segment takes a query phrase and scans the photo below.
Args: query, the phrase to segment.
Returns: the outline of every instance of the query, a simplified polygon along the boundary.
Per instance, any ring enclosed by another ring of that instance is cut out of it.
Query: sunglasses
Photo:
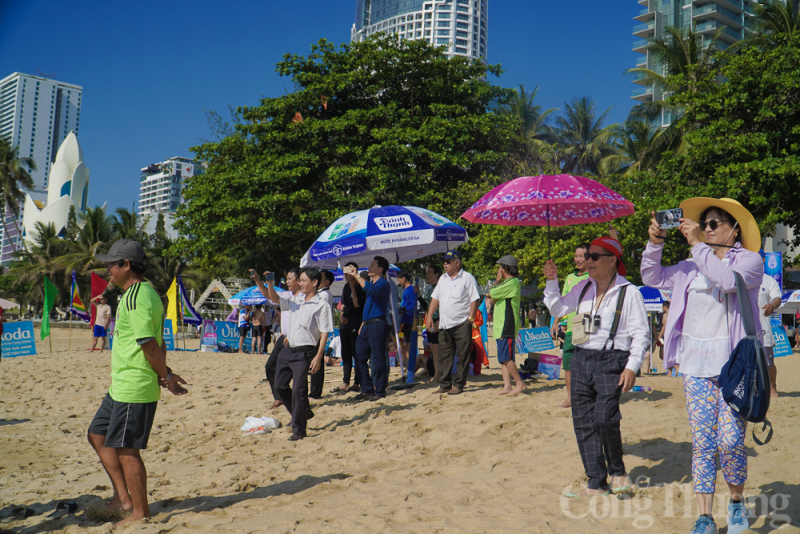
[[[585,260],[591,260],[595,262],[597,262],[601,256],[602,257],[606,256],[608,257],[612,257],[615,255],[611,254],[602,254],[594,252],[595,253],[584,253],[584,256]]]
[[[706,221],[700,221],[699,224],[701,230],[705,231],[707,227],[714,231],[719,227],[721,223],[731,223],[727,220],[713,219],[709,219]]]
[[[444,260],[443,261],[444,264],[449,264],[455,260],[450,259],[446,259]]]

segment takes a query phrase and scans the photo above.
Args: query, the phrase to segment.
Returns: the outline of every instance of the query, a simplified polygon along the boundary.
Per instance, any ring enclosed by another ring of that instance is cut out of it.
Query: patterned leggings
[[[743,484],[747,477],[747,460],[744,443],[747,421],[733,411],[723,398],[721,390],[715,379],[684,376],[684,388],[693,440],[692,463],[692,473],[696,493],[715,493],[716,473],[715,453],[719,451],[721,467],[726,481],[733,485]]]

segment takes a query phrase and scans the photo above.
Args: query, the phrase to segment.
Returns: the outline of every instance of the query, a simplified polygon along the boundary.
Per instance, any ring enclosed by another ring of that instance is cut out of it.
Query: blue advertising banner
[[[792,356],[792,348],[786,334],[786,330],[781,326],[779,327],[773,327],[772,329],[774,340],[774,345],[773,349],[775,357]]]
[[[166,346],[166,351],[175,351],[175,338],[173,334],[172,323],[171,319],[167,319],[164,321],[163,336]]]
[[[764,270],[765,274],[774,278],[778,283],[782,293],[783,293],[782,274],[783,276],[782,267],[782,252],[771,252],[765,253]]]
[[[240,338],[237,324],[226,321],[215,321],[217,343],[223,342],[230,347],[238,348]],[[251,330],[248,330],[247,336],[245,340],[245,345],[249,348],[252,344],[252,339]]]
[[[518,354],[533,352],[539,352],[548,350],[554,348],[554,344],[549,330],[544,327],[529,329],[523,329],[519,331],[516,341],[516,350]]]
[[[7,358],[31,355],[35,355],[36,353],[33,324],[30,320],[22,322],[12,322],[4,324],[4,331],[2,337],[2,357]]]

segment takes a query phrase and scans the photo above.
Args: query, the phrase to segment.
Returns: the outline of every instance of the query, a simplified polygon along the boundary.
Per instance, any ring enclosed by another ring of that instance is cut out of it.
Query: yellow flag
[[[178,308],[179,304],[178,297],[177,282],[175,277],[167,292],[168,303],[165,318],[167,319],[171,319],[173,329],[177,328],[179,315]]]

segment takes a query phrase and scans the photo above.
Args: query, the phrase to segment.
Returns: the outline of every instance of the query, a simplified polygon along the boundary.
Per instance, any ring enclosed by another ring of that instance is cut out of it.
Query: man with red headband
[[[602,237],[594,240],[585,256],[588,266],[589,279],[578,284],[564,297],[559,291],[556,265],[550,259],[545,263],[544,272],[547,282],[543,300],[553,316],[561,317],[576,312],[572,321],[575,350],[571,368],[571,391],[573,424],[583,465],[588,479],[588,487],[576,494],[566,493],[567,498],[625,492],[631,485],[624,466],[620,422],[622,417],[619,408],[621,393],[629,391],[635,385],[636,375],[645,357],[645,351],[649,344],[647,318],[642,294],[624,278],[626,272],[622,259],[623,252],[620,243],[612,237]],[[613,478],[609,486],[608,475]]]

